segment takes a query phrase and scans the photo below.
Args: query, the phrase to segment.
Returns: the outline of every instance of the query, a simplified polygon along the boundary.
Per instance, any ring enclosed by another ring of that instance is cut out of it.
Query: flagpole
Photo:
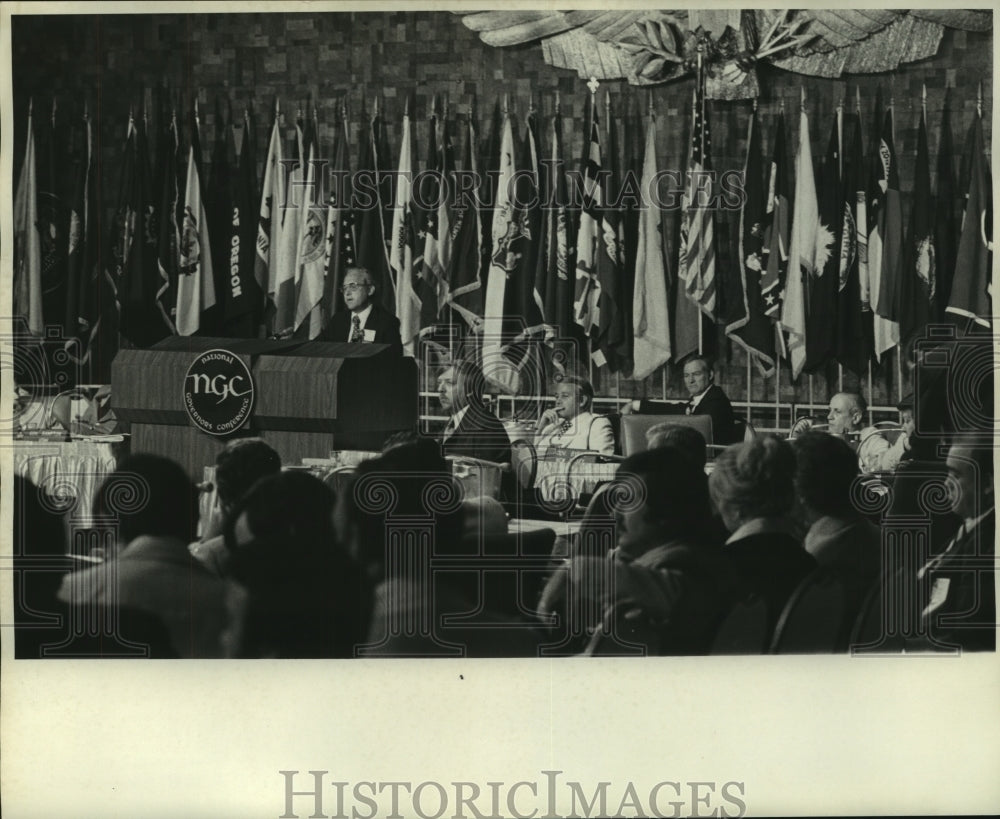
[[[591,118],[596,117],[596,94],[599,84],[596,77],[591,77],[588,86],[591,92],[590,103]],[[588,380],[593,386],[593,366],[590,334],[589,331],[586,335],[585,347],[587,355],[588,369]],[[593,126],[593,122],[591,122],[591,132],[584,137],[589,141],[591,137]],[[588,144],[585,148],[588,158],[590,155],[590,148]]]
[[[895,363],[897,390],[897,400],[901,399],[903,394],[902,381],[902,366],[901,357],[902,353],[903,339],[899,338],[896,345]],[[890,97],[890,101],[889,108],[892,113],[892,131],[890,137],[895,145],[895,122],[894,97]],[[891,394],[890,396],[890,404],[891,402]]]
[[[837,107],[838,148],[838,178],[843,183],[843,119],[844,105],[842,100]],[[838,360],[838,392],[843,392],[843,365]]]
[[[700,297],[697,311],[698,347],[699,356],[704,354],[703,325],[703,318],[701,308]],[[695,98],[697,105],[697,92],[703,77],[703,48],[700,42],[697,51],[697,66]],[[700,139],[701,139],[700,152],[702,158],[703,168],[705,155],[704,148],[704,111],[702,111]],[[699,294],[703,281],[700,276],[701,271],[699,269]],[[704,94],[701,103],[704,108]]]
[[[780,389],[781,367],[781,356],[776,354],[775,387],[775,397],[774,401],[775,407],[775,429],[780,429]],[[794,418],[792,418],[790,423],[794,423]]]

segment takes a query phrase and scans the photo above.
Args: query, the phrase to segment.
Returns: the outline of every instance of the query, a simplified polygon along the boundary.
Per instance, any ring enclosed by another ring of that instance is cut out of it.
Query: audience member
[[[365,638],[371,611],[371,587],[361,567],[336,540],[333,523],[335,495],[321,480],[307,473],[290,471],[260,479],[234,508],[226,526],[225,540],[231,552],[231,575],[247,589],[246,612],[235,632],[236,657],[317,658],[350,658]]]
[[[951,445],[946,460],[951,508],[963,521],[958,531],[947,543],[944,549],[929,560],[918,573],[918,581],[923,587],[923,593],[917,597],[926,604],[921,616],[923,623],[932,639],[940,645],[958,645],[963,651],[994,651],[996,642],[995,563],[995,503],[993,469],[993,450],[990,445],[968,444],[959,440]]]
[[[654,449],[664,447],[672,447],[687,455],[700,470],[704,471],[707,461],[707,446],[704,436],[694,428],[668,422],[664,422],[650,427],[646,433],[648,449]]]
[[[480,367],[468,359],[457,359],[454,365],[443,370],[438,379],[439,400],[443,409],[450,417],[443,434],[441,442],[446,456],[465,456],[498,463],[511,463],[511,451],[509,437],[502,423],[485,403],[483,397],[486,382]]]
[[[710,509],[704,474],[685,453],[675,448],[668,447],[637,453],[624,461],[615,480],[630,498],[619,502],[616,509],[619,537],[618,545],[608,558],[576,556],[552,576],[539,604],[540,615],[559,613],[571,633],[596,629],[616,605],[633,610],[654,624],[656,638],[651,650],[665,654],[698,654],[707,651],[716,626],[731,604],[735,577],[717,547],[704,541],[703,530]],[[587,622],[573,624],[564,618],[587,617]]]
[[[877,432],[876,427],[864,426],[864,417],[867,411],[867,403],[859,393],[842,392],[834,395],[829,402],[828,419],[828,427],[830,434],[843,436],[864,445],[863,452],[859,451],[862,457],[862,469],[867,473],[877,471],[880,467],[882,455],[889,449],[889,442]]]
[[[135,608],[122,606],[71,607],[57,597],[63,578],[75,568],[79,561],[91,559],[83,556],[74,558],[67,554],[64,522],[53,499],[25,478],[14,475],[13,554],[16,581],[14,585],[15,650],[18,659],[38,659],[48,656],[109,658],[147,656],[159,658],[172,658],[177,656],[165,625],[158,616]]]
[[[212,572],[221,577],[227,574],[230,554],[222,534],[225,520],[229,517],[234,506],[259,479],[281,471],[281,459],[277,452],[259,437],[233,440],[216,455],[215,479],[216,499],[212,517],[213,523],[202,535],[201,539],[190,545],[190,552]]]
[[[539,421],[536,448],[541,456],[550,447],[595,451],[605,455],[613,455],[615,444],[614,435],[611,424],[607,418],[593,413],[594,388],[587,380],[574,376],[568,376],[558,381],[554,391],[555,407],[545,411]]]
[[[95,502],[95,516],[115,519],[118,523],[118,537],[104,563],[65,576],[59,591],[59,599],[70,606],[107,606],[137,609],[160,618],[168,629],[174,650],[182,657],[209,658],[226,656],[228,649],[225,643],[230,611],[227,583],[211,574],[188,550],[198,524],[198,491],[181,466],[168,459],[150,454],[136,454],[123,459],[98,490]]]
[[[767,605],[769,630],[773,629],[788,599],[797,586],[817,565],[816,560],[803,549],[800,543],[791,533],[789,517],[794,501],[793,477],[795,470],[795,456],[788,442],[771,435],[767,435],[726,448],[716,460],[709,482],[712,497],[730,536],[722,550],[736,567],[746,591],[759,595]]]
[[[809,528],[803,544],[806,551],[812,555],[820,566],[828,569],[843,582],[846,594],[848,617],[856,616],[866,593],[878,579],[882,566],[880,530],[861,515],[852,502],[850,489],[859,475],[858,459],[848,444],[841,438],[818,431],[809,431],[792,441],[796,458],[795,489],[800,509]]]
[[[376,578],[375,603],[368,643],[363,649],[362,656],[531,656],[537,652],[537,636],[529,623],[516,621],[508,615],[482,610],[479,543],[463,538],[465,518],[460,489],[436,442],[425,439],[398,447],[360,465],[351,486],[338,503],[336,517],[338,535],[364,563],[370,577]],[[475,612],[490,622],[488,628],[462,624],[461,615]],[[444,558],[448,565],[435,569],[433,561]]]

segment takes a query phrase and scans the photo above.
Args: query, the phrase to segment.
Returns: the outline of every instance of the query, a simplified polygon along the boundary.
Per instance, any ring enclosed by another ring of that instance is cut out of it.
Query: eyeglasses
[[[357,292],[359,290],[363,288],[368,288],[372,286],[366,283],[364,284],[349,283],[349,284],[344,285],[340,288],[341,292],[345,294]]]

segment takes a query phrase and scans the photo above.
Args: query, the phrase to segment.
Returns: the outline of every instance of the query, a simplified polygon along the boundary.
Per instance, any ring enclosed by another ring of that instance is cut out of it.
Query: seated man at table
[[[536,447],[541,456],[550,447],[600,452],[606,456],[614,453],[614,434],[609,420],[603,416],[596,415],[591,411],[594,395],[594,388],[587,380],[569,375],[557,382],[555,393],[555,407],[544,412],[539,421],[539,436]]]
[[[375,299],[375,286],[368,269],[352,266],[346,272],[341,288],[347,311],[338,311],[332,317],[329,324],[317,340],[330,342],[371,343],[390,344],[394,353],[402,354],[402,346],[399,320],[379,305]]]
[[[442,371],[438,378],[439,401],[443,410],[450,415],[441,440],[441,445],[446,456],[464,456],[493,462],[510,464],[512,457],[509,437],[502,423],[493,413],[483,400],[485,379],[479,366],[473,362],[459,358],[454,364]]]
[[[894,471],[898,468],[901,462],[911,460],[913,456],[911,441],[915,431],[915,405],[914,396],[910,394],[902,399],[897,407],[900,412],[900,426],[904,429],[893,444],[880,455],[878,466],[879,471],[889,472]]]
[[[865,443],[861,467],[865,473],[879,471],[882,455],[890,448],[888,441],[879,435],[875,427],[863,427],[863,419],[868,407],[865,399],[858,393],[842,392],[834,395],[829,402],[828,422],[830,434],[843,436],[850,442],[856,440],[858,444]]]
[[[708,415],[712,418],[713,443],[720,445],[735,443],[742,439],[731,403],[722,388],[714,383],[714,373],[711,365],[705,357],[697,355],[687,359],[683,371],[685,385],[690,397],[686,402],[655,402],[644,399],[634,401],[623,409],[623,413]]]

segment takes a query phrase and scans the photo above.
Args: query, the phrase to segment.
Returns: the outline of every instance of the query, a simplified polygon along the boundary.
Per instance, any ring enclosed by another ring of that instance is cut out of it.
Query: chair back
[[[506,465],[467,456],[447,456],[446,460],[451,464],[453,476],[457,479],[462,486],[466,497],[486,496],[496,499],[500,498],[502,476]]]
[[[522,493],[531,490],[534,486],[537,473],[538,459],[536,450],[532,442],[524,438],[518,438],[511,443],[512,469],[518,488]]]
[[[766,648],[767,628],[767,609],[763,599],[754,594],[745,599],[737,602],[719,626],[713,639],[709,653],[713,655],[756,655],[763,654]]]
[[[824,653],[833,653],[838,650],[846,604],[844,587],[840,580],[822,568],[813,572],[803,580],[789,599],[776,625],[770,648],[771,654]]]
[[[646,437],[647,430],[660,423],[668,423],[693,427],[705,438],[707,446],[713,444],[712,418],[707,415],[685,415],[681,414],[673,415],[632,414],[623,416],[621,420],[622,434],[622,454],[626,457],[648,449]]]

